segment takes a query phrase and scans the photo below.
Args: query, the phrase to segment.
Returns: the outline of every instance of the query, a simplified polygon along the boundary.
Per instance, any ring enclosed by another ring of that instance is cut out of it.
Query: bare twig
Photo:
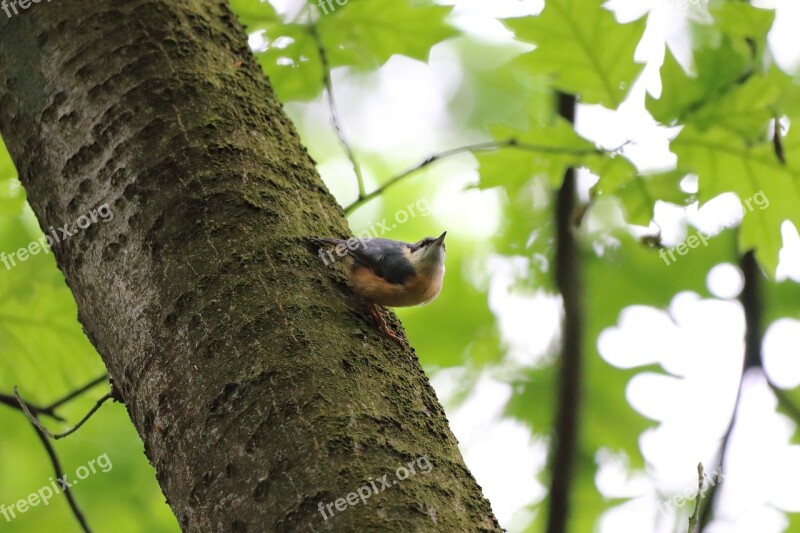
[[[786,159],[783,145],[782,140],[782,126],[780,122],[780,118],[777,114],[773,119],[774,125],[773,140],[773,148],[775,153],[778,160],[782,165],[786,165]]]
[[[71,491],[70,487],[66,484],[66,480],[60,462],[52,445],[45,434],[41,431],[37,425],[32,424],[33,428],[42,444],[44,446],[55,471],[55,476],[57,480],[64,480],[64,483],[61,483],[61,488],[63,493],[67,499],[70,509],[78,522],[85,533],[91,533],[91,530]]]
[[[340,142],[353,169],[357,182],[358,191],[356,200],[343,209],[347,215],[362,205],[378,196],[394,185],[411,175],[440,160],[460,153],[489,151],[507,147],[512,147],[541,153],[582,155],[608,153],[617,152],[633,141],[628,140],[621,146],[613,150],[606,151],[598,149],[588,150],[556,147],[521,143],[514,139],[498,142],[488,142],[465,146],[449,150],[430,156],[419,164],[393,177],[370,193],[366,192],[365,183],[361,166],[346,136],[339,116],[333,89],[330,65],[325,47],[319,34],[318,29],[311,10],[302,10],[299,16],[308,15],[307,31],[315,44],[322,68],[323,82],[332,123]]]
[[[702,463],[698,463],[697,467],[698,475],[698,488],[696,497],[695,506],[693,513],[689,519],[688,533],[697,533],[697,529],[699,521],[699,514],[701,506],[704,480],[704,472]]]
[[[99,384],[107,380],[108,375],[104,374],[47,406],[41,407],[26,403],[19,396],[18,388],[14,386],[14,396],[0,394],[0,403],[21,411],[25,413],[35,432],[45,449],[54,468],[56,480],[61,484],[61,490],[67,499],[71,511],[85,533],[91,533],[91,530],[71,491],[66,479],[61,465],[54,448],[48,438],[58,439],[67,436],[83,425],[88,419],[113,393],[110,393],[103,397],[75,427],[63,434],[54,435],[43,426],[38,418],[40,416],[48,416],[63,423],[64,418],[55,413],[55,409],[74,399]]]
[[[441,160],[460,154],[470,152],[474,153],[495,151],[505,148],[510,148],[545,154],[588,155],[599,155],[605,153],[613,153],[621,148],[612,150],[571,148],[523,143],[514,138],[496,142],[486,142],[462,146],[431,155],[421,162],[390,178],[380,186],[369,193],[359,197],[344,209],[345,213],[349,214],[357,208],[385,192],[386,190],[419,171]]]
[[[80,388],[68,394],[62,398],[48,405],[45,409],[49,410],[53,410],[61,406],[84,393],[96,386],[107,381],[108,379],[108,374],[104,374],[96,378]]]
[[[337,133],[340,142],[353,168],[357,180],[358,194],[358,198],[364,197],[366,193],[364,179],[360,165],[345,135],[338,113],[333,90],[330,65],[328,60],[327,53],[317,30],[316,24],[309,15],[308,31],[315,43],[322,66],[323,76],[323,82],[327,98],[332,124]]]
[[[744,253],[740,261],[740,267],[743,273],[744,285],[739,298],[744,311],[745,319],[745,355],[736,399],[732,415],[720,446],[718,470],[722,469],[726,459],[733,428],[735,424],[742,395],[743,376],[752,368],[759,368],[763,370],[762,349],[762,315],[760,287],[761,275],[753,250]],[[717,485],[710,487],[710,492],[700,512],[699,531],[703,531],[713,518],[713,509],[718,496]]]
[[[14,387],[15,396],[20,406],[27,416],[31,423],[47,436],[55,440],[63,438],[73,433],[78,429],[108,400],[113,398],[113,393],[109,392],[98,400],[94,406],[90,410],[74,427],[67,431],[59,434],[54,434],[47,429],[43,425],[33,413],[19,395],[18,388]]]
[[[46,416],[60,422],[65,422],[65,418],[54,411],[61,406],[107,380],[109,375],[105,374],[95,379],[85,385],[71,392],[62,398],[46,406],[41,406],[28,402],[26,404],[30,412],[37,417],[42,416]],[[14,409],[22,411],[22,408],[15,396],[0,393],[0,403]]]
[[[28,406],[31,412],[36,414],[38,416],[47,416],[60,422],[66,421],[63,417],[55,413],[53,407],[41,407],[30,403]],[[12,395],[0,394],[0,404],[2,404],[17,410],[22,410],[16,398]]]
[[[557,196],[556,219],[556,262],[555,275],[557,288],[561,294],[564,308],[562,342],[559,364],[556,417],[550,464],[550,486],[546,533],[565,533],[569,522],[570,500],[579,449],[580,410],[582,393],[583,339],[583,304],[582,282],[579,269],[578,251],[571,221],[576,199],[576,174],[574,168],[568,168]],[[559,93],[558,102],[560,115],[574,124],[575,96]]]

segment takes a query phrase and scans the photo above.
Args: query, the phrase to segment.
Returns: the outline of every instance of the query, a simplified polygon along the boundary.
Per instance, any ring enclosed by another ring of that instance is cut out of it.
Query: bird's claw
[[[381,314],[377,306],[373,305],[370,305],[368,311],[375,323],[378,330],[390,338],[403,349],[405,347],[403,340],[392,331]]]

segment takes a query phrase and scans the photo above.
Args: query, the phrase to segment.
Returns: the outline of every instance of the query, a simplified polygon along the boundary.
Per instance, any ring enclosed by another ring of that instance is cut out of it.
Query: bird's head
[[[443,266],[445,258],[445,237],[447,232],[446,231],[437,238],[433,237],[427,237],[412,245],[411,247],[410,260],[417,271],[431,271]]]

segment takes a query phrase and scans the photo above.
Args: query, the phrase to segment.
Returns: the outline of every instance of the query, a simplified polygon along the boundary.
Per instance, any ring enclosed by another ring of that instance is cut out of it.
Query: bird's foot
[[[403,349],[405,346],[401,338],[394,333],[386,322],[377,306],[372,304],[369,304],[367,309],[369,314],[375,323],[377,329],[390,338]]]

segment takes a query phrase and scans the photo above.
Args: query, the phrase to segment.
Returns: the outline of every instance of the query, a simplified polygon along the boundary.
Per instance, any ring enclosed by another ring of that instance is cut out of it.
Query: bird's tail
[[[340,239],[332,238],[320,238],[312,237],[308,239],[310,242],[318,247],[329,246],[335,246],[339,244],[345,243],[345,241]]]

